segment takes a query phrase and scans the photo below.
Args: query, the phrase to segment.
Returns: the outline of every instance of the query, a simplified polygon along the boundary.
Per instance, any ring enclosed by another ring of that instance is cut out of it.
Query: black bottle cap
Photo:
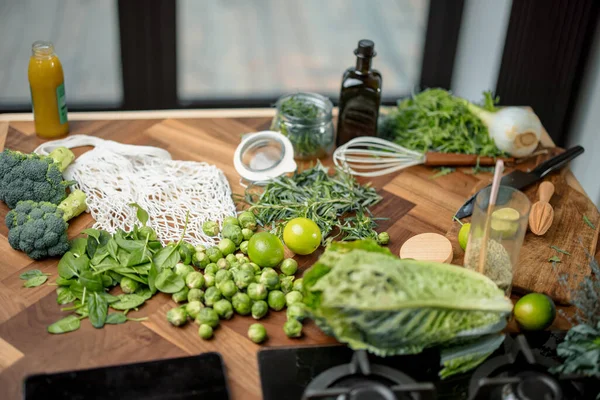
[[[355,48],[354,54],[358,57],[375,57],[376,53],[374,49],[374,42],[370,40],[364,39],[363,39],[358,42],[358,46],[356,50]]]

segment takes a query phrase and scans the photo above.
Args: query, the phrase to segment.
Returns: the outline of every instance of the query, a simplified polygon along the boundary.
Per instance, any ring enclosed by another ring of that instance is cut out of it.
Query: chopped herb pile
[[[488,129],[481,119],[470,111],[465,100],[454,96],[448,91],[441,89],[428,89],[405,100],[399,101],[397,109],[382,118],[378,128],[378,135],[409,149],[422,152],[431,151],[450,153],[477,154],[483,156],[500,156],[504,154],[495,145],[488,133]],[[498,100],[493,98],[490,92],[485,92],[483,108],[492,112]]]
[[[353,240],[367,238],[377,239],[376,222],[368,208],[382,200],[375,189],[367,185],[361,185],[350,175],[336,168],[333,175],[328,175],[328,169],[319,163],[314,167],[289,177],[285,176],[274,179],[267,184],[262,192],[253,186],[248,187],[242,199],[256,215],[259,222],[264,226],[270,226],[275,233],[281,234],[286,222],[295,217],[306,217],[316,222],[322,233],[324,245],[328,239]]]
[[[456,169],[457,168],[445,167],[441,167],[434,175],[429,178],[432,179],[436,179],[439,177],[447,175],[455,171]]]

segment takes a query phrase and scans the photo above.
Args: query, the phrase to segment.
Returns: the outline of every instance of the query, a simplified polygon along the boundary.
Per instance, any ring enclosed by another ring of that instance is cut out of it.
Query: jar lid
[[[255,183],[264,182],[290,172],[294,172],[297,166],[294,160],[294,153],[292,145],[288,138],[278,132],[270,131],[259,132],[245,135],[234,154],[234,166],[236,170],[243,179]]]

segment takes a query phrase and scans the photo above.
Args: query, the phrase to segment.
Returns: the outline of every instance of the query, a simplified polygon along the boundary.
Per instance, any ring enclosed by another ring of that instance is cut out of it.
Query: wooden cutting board
[[[536,236],[528,230],[519,257],[519,262],[513,274],[513,292],[521,294],[537,292],[546,294],[560,304],[570,304],[570,290],[576,289],[583,277],[590,274],[588,254],[595,254],[600,226],[600,214],[594,204],[583,194],[569,186],[565,179],[566,168],[545,178],[555,185],[555,193],[550,202],[554,209],[554,223],[544,236]],[[458,244],[457,237],[461,225],[456,221],[446,235],[452,242],[454,254],[453,264],[463,265],[464,252]],[[533,204],[537,199],[538,183],[523,190]],[[584,215],[588,217],[596,229],[594,229],[584,222]],[[562,262],[554,263],[547,261],[554,256],[558,256]],[[570,253],[570,255],[563,254],[550,247],[555,246]],[[472,191],[475,192],[488,183],[483,182]],[[559,282],[559,277],[565,280],[563,285]],[[471,221],[466,219],[461,222]]]

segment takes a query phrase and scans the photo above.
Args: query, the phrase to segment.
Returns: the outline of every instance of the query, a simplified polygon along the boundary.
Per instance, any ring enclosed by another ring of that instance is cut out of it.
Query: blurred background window
[[[27,72],[32,43],[37,40],[47,40],[53,42],[64,69],[67,101],[70,108],[118,108],[122,102],[123,98],[117,5],[117,0],[0,0],[0,110],[30,110],[30,94]]]

